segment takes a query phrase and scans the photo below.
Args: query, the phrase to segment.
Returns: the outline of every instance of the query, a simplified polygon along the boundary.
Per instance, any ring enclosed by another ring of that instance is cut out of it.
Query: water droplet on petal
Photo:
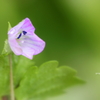
[[[21,43],[24,43],[24,40],[22,40]]]
[[[11,29],[9,33],[9,34],[13,34],[15,31],[15,29]]]

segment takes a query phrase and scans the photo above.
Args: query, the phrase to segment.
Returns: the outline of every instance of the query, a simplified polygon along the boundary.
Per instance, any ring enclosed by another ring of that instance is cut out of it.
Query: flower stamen
[[[22,31],[25,36],[27,33],[26,31]]]
[[[22,35],[25,35],[28,33],[26,31],[22,31],[17,38],[18,39],[20,39]],[[24,34],[22,34],[22,33],[23,33]]]
[[[17,38],[18,40],[22,35],[22,34],[21,32]]]

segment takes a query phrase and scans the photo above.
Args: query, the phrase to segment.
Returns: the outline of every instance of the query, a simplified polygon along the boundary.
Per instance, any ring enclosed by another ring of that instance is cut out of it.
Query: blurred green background
[[[78,74],[77,75],[87,82],[86,83],[86,84],[78,86],[73,87],[66,90],[66,94],[61,95],[57,97],[53,97],[48,99],[49,100],[100,100],[100,74],[96,74],[100,72],[100,1],[98,0],[0,0],[0,51],[2,51],[4,41],[7,37],[7,27],[8,27],[7,23],[9,20],[12,26],[14,26],[15,25],[23,19],[27,17],[31,19],[32,22],[36,29],[35,33],[45,41],[46,41],[46,47],[44,51],[40,54],[34,57],[34,62],[35,60],[37,66],[44,62],[50,60],[58,60],[61,66],[62,65],[67,65],[77,70]]]

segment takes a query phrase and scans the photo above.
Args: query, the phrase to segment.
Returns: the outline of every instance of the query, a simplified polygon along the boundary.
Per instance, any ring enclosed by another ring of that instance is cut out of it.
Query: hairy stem
[[[13,75],[12,62],[12,55],[11,54],[7,55],[9,56],[9,60],[10,72],[10,96],[11,100],[15,100],[14,93],[14,88],[13,79]]]

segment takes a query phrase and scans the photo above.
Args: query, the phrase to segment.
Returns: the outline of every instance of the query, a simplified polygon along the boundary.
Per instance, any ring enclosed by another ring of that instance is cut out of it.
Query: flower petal
[[[14,27],[10,29],[10,31],[8,33],[8,41],[11,48],[13,52],[17,55],[21,55],[25,56],[30,59],[32,59],[34,55],[36,55],[43,51],[43,50],[45,46],[45,42],[34,33],[35,29],[31,22],[29,18],[25,18],[24,20]]]
[[[35,29],[31,22],[29,18],[25,18],[24,21],[24,25],[23,23],[22,29],[27,32],[33,33],[35,30]]]
[[[9,30],[8,35],[10,35],[10,37],[15,37],[16,33],[17,35],[23,25],[25,21],[24,19],[23,21],[22,21],[19,23],[14,27]]]
[[[30,59],[32,59],[34,54],[33,50],[29,48],[25,47],[24,46],[22,55]]]
[[[21,55],[22,54],[22,50],[20,46],[18,45],[17,41],[13,39],[14,40],[8,39],[8,42],[12,51],[17,55]]]
[[[43,50],[45,46],[45,42],[36,35],[35,34],[33,35],[28,35],[28,37],[24,37],[22,40],[22,43],[20,44],[23,50],[24,48],[25,47],[26,47],[33,50],[34,54],[34,55],[38,54],[43,51]]]

